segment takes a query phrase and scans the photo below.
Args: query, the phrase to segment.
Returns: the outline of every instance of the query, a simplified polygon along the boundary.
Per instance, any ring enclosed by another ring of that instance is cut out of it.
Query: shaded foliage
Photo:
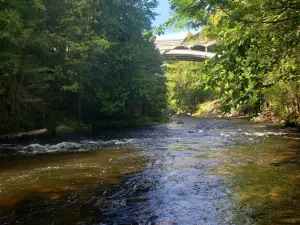
[[[48,122],[66,117],[87,122],[95,121],[101,119],[122,119],[139,118],[143,116],[161,116],[166,106],[166,91],[159,53],[148,35],[142,34],[151,29],[151,21],[155,16],[153,10],[157,5],[156,0],[131,0],[127,1],[115,0],[37,0],[24,1],[20,0],[0,1],[0,106],[1,130],[6,131],[35,128],[44,126]]]

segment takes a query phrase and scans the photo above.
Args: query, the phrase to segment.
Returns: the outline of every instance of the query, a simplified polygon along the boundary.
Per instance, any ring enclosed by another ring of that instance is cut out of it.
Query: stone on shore
[[[62,124],[58,126],[55,128],[55,133],[58,135],[72,133],[75,131],[70,127]]]

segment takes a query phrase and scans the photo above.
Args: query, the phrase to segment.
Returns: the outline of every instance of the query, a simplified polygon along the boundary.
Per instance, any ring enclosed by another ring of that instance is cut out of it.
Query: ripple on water
[[[288,159],[298,152],[296,139],[299,135],[267,127],[259,127],[250,123],[239,123],[215,119],[182,118],[186,121],[183,125],[167,124],[101,135],[101,138],[88,138],[76,140],[66,140],[55,143],[37,143],[0,146],[0,154],[15,152],[11,157],[4,157],[0,165],[0,224],[16,224],[18,220],[28,224],[180,224],[242,224],[251,223],[252,219],[260,220],[260,214],[268,218],[274,213],[273,222],[296,221],[297,217],[287,212],[292,207],[273,203],[285,196],[290,200],[285,202],[297,208],[297,180],[300,176],[296,174],[298,166],[295,160]],[[277,208],[285,212],[290,216],[280,216]],[[285,147],[287,142],[291,148]],[[274,200],[271,205],[269,199]]]
[[[100,140],[84,140],[77,142],[66,141],[53,144],[45,144],[35,143],[27,145],[0,144],[0,155],[4,156],[14,154],[32,155],[39,154],[47,153],[68,152],[75,151],[79,152],[82,151],[86,151],[97,148],[102,147],[119,146],[123,146],[134,142],[134,139],[122,139],[118,140],[112,139],[114,140],[106,140],[108,141]]]

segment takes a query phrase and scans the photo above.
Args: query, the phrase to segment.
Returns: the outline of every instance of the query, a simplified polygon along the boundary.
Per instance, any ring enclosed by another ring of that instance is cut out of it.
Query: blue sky
[[[170,11],[169,0],[157,0],[159,1],[159,5],[156,10],[156,13],[160,14],[156,17],[156,19],[153,23],[154,26],[156,27],[161,24],[165,22],[169,19],[170,15]],[[165,32],[166,35],[164,35],[157,38],[161,40],[179,39],[183,39],[186,37],[187,31],[185,30],[177,31],[175,32],[171,29],[170,29]]]
[[[156,10],[156,13],[160,14],[160,15],[156,17],[156,19],[153,24],[155,25],[153,26],[157,26],[167,21],[170,16],[170,9],[168,0],[159,0],[159,5]]]

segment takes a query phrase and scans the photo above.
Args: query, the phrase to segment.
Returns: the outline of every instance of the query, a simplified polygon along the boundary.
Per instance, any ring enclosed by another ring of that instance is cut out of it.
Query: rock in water
[[[62,125],[57,126],[55,130],[55,133],[59,135],[62,134],[66,134],[74,132],[74,130],[70,127],[62,124]]]
[[[180,120],[176,122],[178,123],[176,124],[184,124],[184,121]]]

